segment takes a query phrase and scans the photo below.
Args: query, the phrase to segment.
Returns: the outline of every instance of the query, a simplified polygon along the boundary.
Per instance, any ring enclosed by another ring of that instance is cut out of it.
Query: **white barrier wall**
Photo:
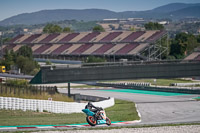
[[[6,109],[17,110],[21,110],[25,111],[28,110],[37,111],[41,112],[46,111],[54,113],[79,113],[83,111],[80,111],[86,107],[84,106],[88,103],[83,103],[67,102],[63,102],[53,101],[43,100],[27,99],[8,97],[0,97],[0,109]],[[94,105],[100,107],[105,108],[113,106],[115,104],[114,99],[115,98],[110,98],[110,99],[98,102],[93,102]]]

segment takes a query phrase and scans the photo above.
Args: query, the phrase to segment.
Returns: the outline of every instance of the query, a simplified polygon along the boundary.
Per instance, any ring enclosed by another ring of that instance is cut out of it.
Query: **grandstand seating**
[[[123,38],[122,42],[132,42],[139,37],[145,33],[144,31],[137,31],[139,32],[134,32],[128,36],[124,39]]]
[[[113,32],[111,33],[103,38],[103,39],[100,40],[100,42],[109,42],[113,40],[115,38],[121,34],[123,33],[121,32]]]
[[[44,51],[52,46],[52,44],[45,44],[35,50],[33,53],[36,54],[40,54],[44,52]]]
[[[14,42],[15,43],[21,43],[26,39],[30,37],[32,35],[25,35],[23,36]]]
[[[66,55],[70,54],[75,50],[82,46],[84,44],[73,44],[72,46],[67,49],[63,52],[60,54],[65,54]]]
[[[34,34],[36,35],[32,35],[20,43],[30,43],[34,40],[40,36],[42,35],[40,34]]]
[[[80,39],[88,35],[90,33],[86,32],[82,32],[82,33],[75,37],[71,40],[69,42],[73,43],[74,42],[79,42]]]
[[[43,52],[41,53],[46,55],[49,54],[53,51],[59,47],[60,47],[60,44],[55,44],[53,45],[49,48],[47,49]]]
[[[82,39],[79,40],[79,42],[88,42],[101,33],[97,32],[93,32],[91,33],[90,33],[82,38]]]
[[[166,32],[163,31],[158,31],[155,33],[146,40],[149,41],[151,42],[158,39],[159,38]]]
[[[69,34],[57,42],[60,43],[66,43],[73,39],[75,37],[79,35],[81,33],[73,33]]]
[[[127,32],[124,32],[112,40],[112,42],[119,42],[126,38],[128,36],[132,33],[134,32],[129,31],[125,31]]]
[[[194,60],[200,53],[198,52],[193,52],[193,53],[186,57],[184,60]]]
[[[113,45],[115,46],[111,48],[104,53],[104,54],[109,55],[109,54],[113,54],[119,50],[127,44],[115,44],[117,45]]]
[[[17,36],[11,40],[11,41],[7,44],[11,46],[4,46],[3,50],[10,48],[16,51],[23,45],[27,45],[31,47],[34,55],[39,55],[37,54],[46,55],[67,55],[65,56],[72,55],[112,55],[110,54],[119,55],[134,55],[142,51],[148,47],[150,43],[155,41],[162,37],[166,32],[162,31],[138,31],[134,32],[130,31],[124,31],[122,32],[92,32],[72,33],[50,34],[45,34],[25,35],[21,35]]]
[[[194,59],[200,61],[200,52],[199,55]]]
[[[13,48],[14,53],[15,52],[18,51],[21,46],[24,46],[20,44],[19,44],[14,47]]]
[[[138,42],[142,42],[146,41],[146,39],[153,35],[156,31],[146,31],[145,33],[133,41]]]
[[[135,48],[131,50],[128,54],[129,55],[133,55],[138,53],[143,50],[145,49],[143,48],[145,48],[150,44],[146,43],[142,43],[140,44]]]
[[[97,55],[102,54],[103,54],[108,50],[114,46],[114,44],[105,44],[98,49],[91,54]]]
[[[56,43],[69,34],[70,33],[61,33],[60,35],[50,41],[50,43]]]
[[[111,33],[107,32],[101,32],[101,33],[90,41],[91,42],[98,42],[109,34]]]
[[[60,35],[58,34],[49,34],[48,36],[39,42],[40,43],[48,43],[52,40],[58,36]]]
[[[22,34],[20,35],[19,35],[15,37],[9,41],[10,44],[14,43],[14,42],[25,35]]]
[[[82,54],[86,55],[90,55],[91,54],[102,46],[104,44],[94,44],[93,46],[88,49],[84,52]]]
[[[60,54],[73,45],[71,44],[62,44],[64,45],[60,45],[58,48],[51,52],[51,54],[55,55],[59,55]]]
[[[92,44],[85,44],[81,46],[72,52],[71,54],[81,54],[88,49],[94,45]]]
[[[116,54],[122,55],[127,54],[132,50],[138,46],[140,44],[136,43],[133,43],[135,44],[128,44],[126,45],[115,53]]]
[[[32,43],[38,43],[42,40],[46,38],[48,35],[49,34],[42,34],[42,35],[32,41]]]
[[[12,45],[8,45],[4,47],[2,51],[3,51],[3,54],[6,50],[10,50],[14,48],[17,44],[10,44]]]

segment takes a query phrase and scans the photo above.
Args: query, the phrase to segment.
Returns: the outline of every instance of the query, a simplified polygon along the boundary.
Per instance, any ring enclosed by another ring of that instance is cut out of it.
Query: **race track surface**
[[[129,89],[124,92],[120,91],[120,89],[110,90],[105,89],[105,90],[94,90],[89,89],[85,90],[81,89],[73,89],[72,88],[71,93],[78,93],[88,95],[90,95],[108,97],[113,97],[117,99],[127,100],[135,102],[139,111],[141,115],[141,123],[139,124],[156,124],[177,123],[185,123],[196,122],[200,122],[200,101],[196,101],[191,98],[197,97],[200,95],[195,95],[175,94],[177,93],[167,95],[166,93],[160,94],[159,95],[155,93],[135,92],[129,92]],[[59,91],[63,93],[67,93],[67,89],[59,89]]]

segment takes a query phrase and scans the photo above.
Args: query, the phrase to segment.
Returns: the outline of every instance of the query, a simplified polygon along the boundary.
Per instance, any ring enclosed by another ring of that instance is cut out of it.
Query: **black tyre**
[[[87,121],[89,125],[94,126],[96,125],[96,121],[94,117],[92,116],[87,116],[86,118],[86,122]]]
[[[111,121],[107,116],[106,121],[106,123],[109,127],[111,125]]]

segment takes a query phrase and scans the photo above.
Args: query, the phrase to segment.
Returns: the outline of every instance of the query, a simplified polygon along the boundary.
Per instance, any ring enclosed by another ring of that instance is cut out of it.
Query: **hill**
[[[30,25],[35,24],[41,24],[54,21],[71,20],[75,19],[76,20],[81,21],[79,20],[88,21],[93,21],[100,20],[108,18],[128,18],[141,17],[146,19],[151,18],[158,19],[165,18],[176,19],[180,19],[189,17],[193,17],[200,18],[200,3],[194,4],[174,3],[166,5],[162,6],[161,6],[151,10],[143,11],[133,11],[117,12],[101,9],[86,9],[82,10],[66,9],[46,10],[30,13],[25,13],[14,16],[6,19],[2,21],[0,21],[0,25],[3,26],[13,25],[20,24]]]

